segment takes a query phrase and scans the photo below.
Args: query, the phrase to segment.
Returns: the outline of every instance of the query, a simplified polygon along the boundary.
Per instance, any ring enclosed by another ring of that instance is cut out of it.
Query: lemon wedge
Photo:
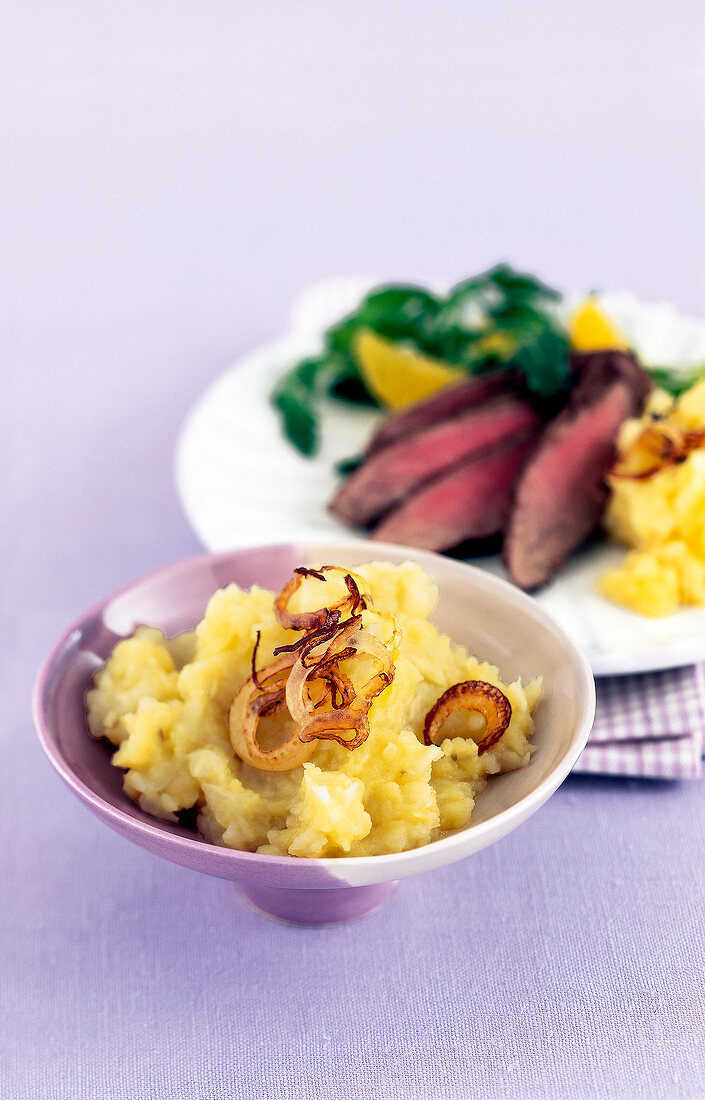
[[[571,316],[568,326],[569,337],[573,349],[580,352],[586,352],[609,349],[627,350],[629,345],[623,335],[603,308],[597,297],[589,296],[577,308]]]
[[[392,409],[400,409],[429,397],[439,390],[462,380],[462,374],[459,370],[407,347],[389,340],[368,329],[363,329],[355,337],[353,343],[353,354],[365,383],[373,396],[383,405]]]

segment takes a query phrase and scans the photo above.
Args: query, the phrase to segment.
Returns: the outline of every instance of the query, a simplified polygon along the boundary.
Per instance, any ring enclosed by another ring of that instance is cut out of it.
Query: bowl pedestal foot
[[[286,923],[313,927],[341,924],[368,915],[382,906],[395,890],[397,882],[388,882],[374,885],[320,889],[292,889],[245,885],[239,887],[241,893],[250,906],[261,914]]]

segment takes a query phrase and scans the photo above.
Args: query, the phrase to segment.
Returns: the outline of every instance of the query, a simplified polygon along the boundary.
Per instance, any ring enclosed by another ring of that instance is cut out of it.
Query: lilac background
[[[510,837],[465,863],[405,882],[384,910],[356,925],[311,933],[257,919],[228,886],[154,859],[103,828],[64,788],[42,757],[31,725],[29,698],[35,670],[58,632],[84,607],[129,578],[199,550],[174,493],[172,461],[179,424],[201,390],[239,354],[282,332],[291,296],[309,281],[344,271],[455,279],[505,256],[563,286],[625,286],[702,314],[705,305],[705,11],[700,1],[592,3],[422,2],[92,3],[8,3],[3,8],[1,199],[3,560],[0,758],[2,770],[0,1095],[9,1100],[280,1098],[593,1097],[689,1097],[705,1095],[705,802],[702,785],[572,778],[537,816]]]

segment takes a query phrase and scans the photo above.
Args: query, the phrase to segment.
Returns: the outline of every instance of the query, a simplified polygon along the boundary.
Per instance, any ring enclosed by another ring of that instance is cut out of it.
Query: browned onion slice
[[[402,632],[397,617],[389,612],[375,611],[376,619],[388,622],[391,628],[391,636],[383,643],[387,648],[393,652],[398,650],[402,640]]]
[[[308,690],[308,682],[317,679],[319,667],[328,668],[334,660],[343,660],[341,654],[345,653],[345,660],[350,658],[349,649],[354,650],[355,654],[366,653],[380,662],[380,670],[355,694],[367,707],[372,699],[391,683],[394,675],[394,661],[388,649],[368,631],[358,625],[356,629],[349,624],[355,623],[352,618],[342,625],[338,635],[327,644],[325,652],[313,664],[310,653],[306,664],[303,660],[296,661],[286,685],[286,702],[292,717],[303,729],[311,718],[315,709]]]
[[[684,448],[688,453],[693,450],[701,448],[705,446],[705,428],[698,428],[686,430],[683,435],[683,442]]]
[[[301,567],[294,570],[294,574],[277,595],[274,601],[275,615],[282,626],[289,629],[308,631],[322,627],[331,611],[337,610],[341,613],[348,611],[354,612],[367,606],[365,598],[361,595],[357,581],[361,578],[355,578],[353,574],[338,566],[323,566],[318,570]],[[312,611],[295,613],[288,610],[289,602],[307,576],[312,576],[321,581],[326,581],[325,573],[336,572],[342,575],[349,595],[337,604]]]
[[[252,674],[232,701],[229,715],[231,743],[238,756],[252,765],[267,770],[290,770],[312,756],[315,740],[334,740],[349,749],[359,747],[369,735],[368,711],[372,701],[393,681],[395,661],[389,648],[362,626],[362,612],[368,608],[368,597],[361,593],[358,578],[338,566],[323,566],[319,569],[299,568],[275,598],[274,607],[277,619],[284,628],[302,631],[303,637],[274,649],[274,661],[264,668],[257,670],[257,656],[261,635],[258,631],[251,660]],[[331,571],[342,575],[348,595],[336,605],[307,612],[295,613],[288,611],[288,603],[304,579],[311,576],[322,582]],[[278,712],[285,704],[296,727],[286,744],[265,751],[256,740],[256,731],[260,717]],[[378,669],[359,690],[339,665],[361,655],[370,656],[380,665]],[[392,625],[391,647],[400,645],[401,635],[395,616],[382,614]],[[308,689],[314,683],[319,684],[320,696],[315,703]]]
[[[321,699],[314,705],[314,709],[319,709],[329,701],[332,708],[337,710],[350,705],[354,700],[356,696],[355,690],[351,680],[338,669],[336,661],[331,661],[330,665],[318,666],[316,679],[322,681],[324,685],[324,693]]]
[[[280,683],[261,690],[251,676],[242,686],[232,701],[229,713],[229,723],[230,737],[234,752],[240,759],[256,768],[269,771],[286,771],[298,767],[310,758],[315,748],[315,744],[303,742],[299,736],[299,730],[295,728],[288,740],[272,749],[266,750],[259,745],[256,734],[260,718],[277,712],[285,707],[285,687]]]
[[[675,438],[661,427],[656,424],[650,424],[643,430],[632,445],[626,449],[625,453],[619,456],[608,473],[615,478],[640,480],[650,477],[665,467],[677,461],[683,452]]]
[[[300,729],[299,736],[305,743],[315,740],[333,740],[349,750],[357,748],[367,740],[370,730],[367,714],[368,704],[358,696],[349,706],[316,714],[308,720],[305,726]],[[353,737],[342,736],[344,731],[354,731]]]
[[[339,610],[327,611],[327,617],[321,626],[306,632],[294,642],[276,647],[273,651],[274,656],[284,653],[304,654],[321,642],[329,640],[335,637],[340,627],[340,614]]]
[[[304,640],[304,644],[299,651],[301,663],[306,667],[318,666],[336,654],[340,660],[340,654],[347,645],[348,641],[357,631],[361,624],[361,615],[354,615],[338,624],[335,630],[327,631],[323,629]]]
[[[293,666],[297,658],[295,653],[286,652],[278,656],[267,666],[261,669],[256,669],[256,655],[259,643],[260,635],[259,630],[252,657],[252,671],[251,678],[256,687],[261,690],[270,690],[276,686],[284,688],[286,675]]]
[[[424,741],[426,745],[438,744],[438,735],[447,718],[455,712],[461,709],[478,712],[484,716],[487,724],[485,735],[478,744],[478,754],[482,754],[494,745],[501,737],[507,728],[511,719],[512,709],[509,700],[498,688],[484,681],[472,680],[454,684],[444,692],[427,714],[424,725]]]
[[[379,641],[370,631],[362,628],[351,638],[351,644],[355,647],[358,654],[364,653],[380,662],[380,669],[367,683],[361,690],[361,694],[370,701],[384,690],[393,680],[395,671],[394,660],[392,654],[385,644]]]
[[[274,660],[267,666],[257,670],[256,661],[261,637],[261,633],[258,629],[251,659],[251,678],[256,686],[261,690],[265,690],[273,686],[272,682],[282,681],[280,686],[284,687],[285,676],[294,664],[296,660],[296,653],[289,651],[289,647],[282,647],[278,650],[274,650]]]

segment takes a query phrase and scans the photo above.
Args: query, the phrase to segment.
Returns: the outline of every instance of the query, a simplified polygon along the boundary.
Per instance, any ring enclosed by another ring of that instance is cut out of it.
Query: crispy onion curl
[[[625,450],[617,459],[609,472],[612,477],[617,478],[641,480],[650,477],[666,467],[685,461],[690,452],[705,445],[705,429],[697,429],[682,431],[654,422],[643,429],[632,445]]]
[[[258,631],[251,660],[252,672],[233,700],[229,714],[230,738],[235,753],[244,761],[259,769],[274,771],[290,770],[305,762],[313,753],[316,740],[333,740],[351,750],[364,743],[370,732],[368,713],[371,703],[393,680],[395,668],[392,650],[397,651],[402,635],[393,616],[380,613],[380,618],[391,624],[391,639],[385,644],[362,626],[362,612],[369,607],[369,598],[361,594],[357,579],[351,573],[333,566],[324,566],[318,570],[299,568],[274,599],[274,611],[279,622],[284,628],[302,631],[301,638],[273,650],[273,662],[263,668],[256,668],[260,636]],[[342,575],[348,595],[334,606],[296,613],[289,611],[288,604],[304,579],[309,576],[324,582],[331,571]],[[288,740],[274,749],[266,750],[258,744],[256,733],[260,718],[276,713],[286,706],[296,726]],[[359,657],[370,658],[379,666],[360,687],[353,684],[347,663]]]
[[[256,733],[260,718],[276,713],[285,707],[285,689],[282,683],[267,689],[260,689],[251,676],[242,686],[231,703],[229,714],[230,737],[234,751],[241,760],[261,770],[274,771],[286,771],[297,767],[310,758],[316,746],[301,741],[296,728],[286,742],[270,750],[263,749],[257,740]]]
[[[367,714],[369,703],[357,696],[349,706],[328,712],[314,715],[298,733],[303,742],[311,742],[316,739],[325,740],[334,740],[343,747],[352,750],[359,747],[367,740],[370,730]],[[343,736],[347,730],[348,736]]]
[[[361,594],[357,581],[352,574],[337,566],[322,566],[319,570],[302,567],[295,569],[292,577],[284,586],[275,598],[274,608],[277,619],[284,628],[307,631],[322,626],[331,612],[337,609],[341,614],[346,610],[354,613],[367,607],[365,597]],[[320,581],[326,582],[325,574],[332,572],[342,575],[348,592],[348,596],[332,607],[323,607],[317,610],[306,612],[290,612],[288,606],[289,602],[306,577],[313,577]]]
[[[482,739],[478,744],[478,754],[482,754],[498,742],[507,728],[511,719],[512,709],[509,700],[498,688],[484,681],[472,680],[454,684],[444,692],[426,715],[423,735],[425,745],[437,744],[442,726],[450,715],[461,709],[478,712],[486,718],[486,730]]]
[[[365,718],[371,702],[391,683],[394,676],[394,663],[391,652],[368,631],[355,624],[354,633],[349,631],[350,620],[341,627],[339,635],[330,642],[317,660],[312,662],[310,653],[307,661],[300,660],[294,665],[287,681],[286,692],[287,705],[294,720],[301,726],[300,737],[306,741],[311,736],[321,739],[332,739],[348,747],[357,747],[357,743],[363,743],[370,731]],[[379,668],[361,688],[354,689],[350,680],[339,668],[340,663],[360,655],[370,656],[379,663]],[[337,706],[334,697],[332,711],[316,714],[319,707],[312,701],[309,685],[321,679],[337,688],[337,694],[342,701],[342,706]],[[341,713],[344,709],[348,720],[365,732],[363,738],[353,746],[350,739],[343,739],[337,731],[342,728],[351,730],[354,726],[341,726]],[[330,728],[326,729],[326,721],[330,722]],[[355,694],[351,702],[351,690]]]

